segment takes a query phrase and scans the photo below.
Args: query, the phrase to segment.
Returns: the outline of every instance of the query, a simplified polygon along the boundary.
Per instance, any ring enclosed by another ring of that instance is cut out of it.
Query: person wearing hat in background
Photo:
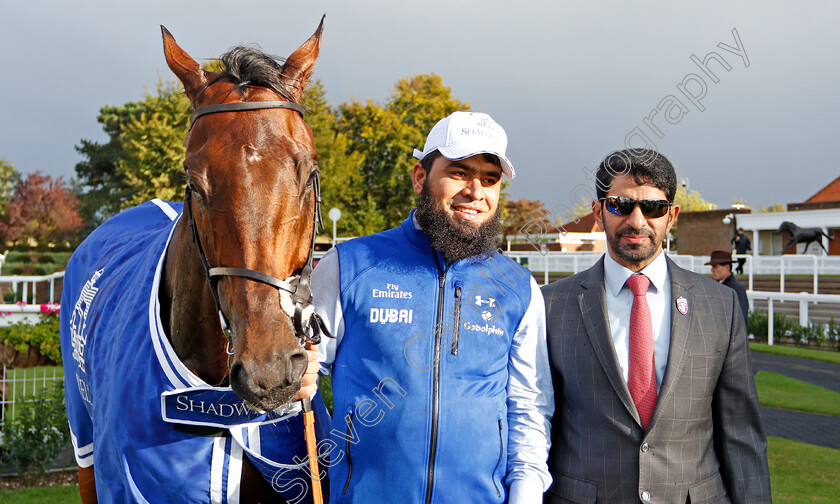
[[[496,251],[499,228],[499,203],[502,175],[514,179],[514,168],[505,156],[507,138],[503,129],[486,113],[456,112],[438,122],[429,133],[423,151],[413,151],[419,161],[412,170],[412,185],[418,197],[415,208],[399,227],[338,244],[321,259],[312,276],[313,304],[335,339],[323,339],[318,351],[323,373],[332,375],[334,429],[326,449],[330,449],[330,502],[471,503],[538,503],[551,482],[547,467],[550,422],[554,404],[545,337],[544,298],[530,272]]]
[[[732,289],[736,292],[742,310],[744,323],[746,324],[749,308],[749,304],[745,289],[732,273],[732,264],[736,262],[732,258],[731,253],[726,251],[716,250],[711,253],[710,261],[704,265],[711,265],[711,271],[713,279]]]

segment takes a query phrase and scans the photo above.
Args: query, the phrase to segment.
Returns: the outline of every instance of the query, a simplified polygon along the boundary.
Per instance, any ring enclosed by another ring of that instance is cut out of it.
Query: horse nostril
[[[239,384],[243,384],[247,378],[247,372],[244,366],[241,361],[233,363],[230,368],[230,381],[233,386],[234,383]]]
[[[301,378],[305,372],[308,365],[308,359],[305,351],[301,349],[293,353],[289,357],[289,363],[290,375],[296,380]]]

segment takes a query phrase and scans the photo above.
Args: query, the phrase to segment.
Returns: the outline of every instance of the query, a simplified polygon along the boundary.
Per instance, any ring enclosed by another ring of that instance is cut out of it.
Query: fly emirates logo
[[[388,283],[385,290],[373,288],[372,291],[372,298],[411,299],[413,292],[400,290],[399,285]]]

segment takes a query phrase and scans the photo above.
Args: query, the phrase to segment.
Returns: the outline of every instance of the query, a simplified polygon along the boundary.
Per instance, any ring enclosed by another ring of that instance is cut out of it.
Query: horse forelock
[[[270,89],[289,101],[294,101],[287,89],[288,85],[282,79],[282,72],[285,58],[268,54],[254,46],[235,46],[218,58],[223,63],[223,70],[207,86],[224,79],[229,81],[242,91],[249,86],[261,86]]]

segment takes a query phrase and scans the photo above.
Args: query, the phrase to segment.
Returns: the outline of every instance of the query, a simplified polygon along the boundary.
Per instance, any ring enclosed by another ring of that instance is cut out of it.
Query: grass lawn
[[[332,416],[333,404],[333,397],[331,387],[331,376],[321,376],[319,379],[319,390],[322,397],[327,408]]]
[[[6,373],[6,380],[33,380],[37,378],[43,378],[46,373],[48,383],[53,375],[59,378],[63,378],[64,374],[63,367],[59,366],[38,366],[40,367],[24,368],[7,368]]]
[[[838,364],[840,364],[840,352],[825,350],[818,350],[778,345],[771,345],[760,343],[750,343],[750,351],[767,353],[777,355],[783,355]]]
[[[760,404],[764,406],[840,416],[840,395],[836,392],[805,382],[774,373],[759,370],[755,378],[759,396]]]
[[[768,452],[772,491],[774,502],[781,504],[803,504],[836,502],[840,491],[840,451],[770,436],[768,440]],[[81,503],[77,486],[34,488],[16,491],[0,492],[0,503],[31,504]]]
[[[840,450],[831,449],[771,436],[768,440],[768,453],[773,501],[779,503],[824,503],[837,502],[840,494]],[[835,415],[840,416],[840,394],[808,383],[773,373],[761,371],[756,376],[756,384],[761,405]],[[760,345],[763,349],[780,350],[780,354],[799,356],[800,352],[831,355],[836,353],[778,346]]]
[[[30,368],[6,368],[5,382],[15,397],[15,408],[7,407],[5,413],[5,419],[13,419],[18,409],[18,405],[25,401],[31,401],[35,392],[42,389],[46,386],[50,386],[57,381],[62,381],[64,376],[64,369],[60,366],[42,366]]]
[[[840,494],[840,451],[775,437],[768,437],[768,453],[774,502],[796,504],[837,502]],[[780,375],[761,371],[756,375],[756,383],[762,405],[790,409],[829,414],[840,416],[840,394],[826,389]],[[81,503],[77,486],[34,488],[16,491],[0,492],[0,504],[9,503],[24,504]],[[803,352],[836,356],[840,354],[788,347],[761,345],[762,349],[756,349],[752,343],[753,351],[761,351],[766,348],[788,355],[800,356]],[[321,388],[325,401],[331,406],[330,378],[321,378]]]
[[[768,452],[772,494],[774,502],[782,504],[817,503],[836,503],[840,494],[840,451],[776,437],[768,437]]]
[[[67,486],[61,486],[30,488],[12,491],[0,491],[0,504],[81,504],[79,489],[77,485],[69,485]]]

